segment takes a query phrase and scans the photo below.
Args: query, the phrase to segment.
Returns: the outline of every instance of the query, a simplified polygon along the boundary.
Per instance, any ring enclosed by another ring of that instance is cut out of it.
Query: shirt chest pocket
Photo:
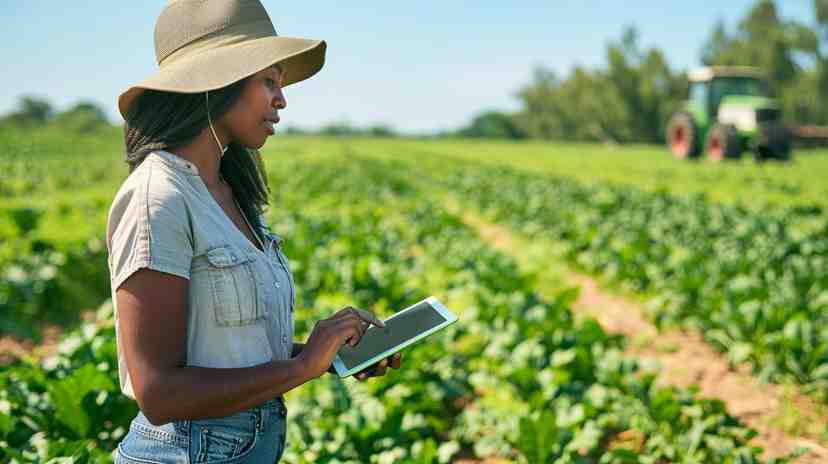
[[[193,272],[199,272],[210,295],[208,302],[214,315],[216,325],[223,327],[235,327],[249,325],[264,319],[266,315],[262,287],[255,265],[255,257],[231,245],[211,248],[203,255],[194,258]]]

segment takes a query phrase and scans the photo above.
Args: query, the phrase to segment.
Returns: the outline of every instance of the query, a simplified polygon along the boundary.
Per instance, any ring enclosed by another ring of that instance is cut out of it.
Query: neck
[[[203,130],[194,141],[187,145],[167,150],[193,163],[198,170],[199,175],[209,189],[216,189],[221,188],[222,184],[220,177],[220,159],[221,151],[209,127]],[[223,147],[228,145],[227,137],[219,127],[215,127],[216,133]]]

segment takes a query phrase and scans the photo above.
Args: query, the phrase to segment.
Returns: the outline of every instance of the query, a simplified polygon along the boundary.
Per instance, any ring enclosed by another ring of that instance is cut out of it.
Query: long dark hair
[[[128,111],[124,128],[127,163],[131,174],[142,163],[148,154],[155,150],[165,150],[189,144],[208,126],[207,111],[204,93],[176,93],[147,89],[138,96]],[[262,225],[259,217],[268,203],[269,190],[263,161],[258,150],[250,149],[232,141],[220,162],[220,173],[230,186],[244,214],[254,227],[254,233],[261,236],[259,229]],[[239,98],[247,78],[211,92],[209,96],[210,113],[213,123],[227,112]]]

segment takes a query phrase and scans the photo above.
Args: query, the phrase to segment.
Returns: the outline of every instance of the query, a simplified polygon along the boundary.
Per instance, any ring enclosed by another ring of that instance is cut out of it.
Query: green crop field
[[[438,295],[461,319],[429,342],[407,349],[404,368],[363,384],[326,377],[288,393],[289,431],[285,462],[449,462],[464,458],[493,458],[514,462],[609,463],[761,463],[761,451],[749,442],[756,433],[728,414],[721,400],[701,397],[695,390],[657,386],[652,375],[622,351],[630,340],[606,333],[595,320],[575,318],[572,307],[577,291],[561,282],[541,293],[538,278],[521,270],[517,259],[490,246],[447,205],[458,205],[527,237],[555,241],[560,261],[647,300],[647,312],[658,325],[692,328],[733,363],[747,363],[760,379],[794,385],[823,403],[828,397],[828,186],[820,177],[828,169],[828,152],[800,152],[792,164],[677,162],[661,148],[487,141],[276,137],[263,150],[272,197],[267,219],[274,231],[284,236],[298,286],[297,340],[306,336],[314,321],[349,303],[386,315],[427,295]],[[104,235],[108,205],[127,173],[119,130],[92,138],[74,138],[47,129],[37,132],[0,132],[0,326],[1,333],[38,339],[45,321],[68,329],[56,357],[23,359],[0,368],[0,462],[42,462],[70,455],[78,462],[110,462],[112,450],[128,428],[138,406],[120,394]],[[81,311],[96,310],[96,322],[80,322]]]

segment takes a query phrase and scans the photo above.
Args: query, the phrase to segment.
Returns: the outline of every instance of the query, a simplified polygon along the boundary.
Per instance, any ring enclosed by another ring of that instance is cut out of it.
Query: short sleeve
[[[159,181],[151,182],[151,171],[129,186],[125,185],[117,195],[109,212],[107,231],[108,258],[111,284],[113,292],[132,274],[143,267],[175,275],[189,279],[191,264],[194,252],[192,233],[190,226],[189,213],[184,197],[169,183]]]

